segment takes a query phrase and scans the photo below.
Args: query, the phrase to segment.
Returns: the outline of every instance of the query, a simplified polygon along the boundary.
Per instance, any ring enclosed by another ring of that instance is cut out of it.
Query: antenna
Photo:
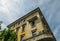
[[[0,21],[0,31],[1,29],[1,24],[4,22]]]

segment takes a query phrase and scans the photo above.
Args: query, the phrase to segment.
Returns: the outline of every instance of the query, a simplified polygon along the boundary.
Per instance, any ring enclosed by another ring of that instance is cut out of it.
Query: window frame
[[[23,41],[24,39],[24,34],[20,36],[20,41]]]
[[[32,35],[33,37],[37,35],[37,29],[35,29],[31,31],[32,33]]]
[[[25,30],[25,25],[27,24],[23,24],[22,27],[22,32],[26,31]]]

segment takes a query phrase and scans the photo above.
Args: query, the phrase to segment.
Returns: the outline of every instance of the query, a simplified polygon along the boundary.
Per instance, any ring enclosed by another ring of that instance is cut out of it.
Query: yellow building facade
[[[15,21],[7,26],[9,28],[15,32],[16,32],[17,36],[17,41],[56,41],[56,40],[51,30],[50,29],[50,28],[45,19],[41,11],[40,10],[39,6],[37,9],[36,7],[36,9],[32,11],[20,18]]]

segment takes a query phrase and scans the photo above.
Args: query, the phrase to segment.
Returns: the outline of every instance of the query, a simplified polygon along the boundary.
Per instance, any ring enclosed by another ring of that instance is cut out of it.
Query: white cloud
[[[8,10],[7,5],[6,5],[8,1],[6,0],[7,1],[1,0],[0,1],[0,11],[7,12]]]
[[[6,28],[7,25],[14,21],[18,18],[18,14],[19,15],[21,16],[21,12],[20,14],[21,10],[23,12],[22,10],[24,6],[23,3],[24,5],[24,1],[22,0],[0,0],[0,21],[3,21],[2,28]],[[22,7],[22,5],[23,5],[23,6]]]
[[[39,4],[40,6],[49,2],[51,1],[49,0],[38,0],[39,2]]]
[[[2,26],[1,28],[2,30],[7,27],[6,26],[5,24],[4,24],[0,25]]]
[[[3,13],[2,15],[5,15],[7,19],[7,20],[11,22],[12,21],[16,19],[14,18],[16,15],[15,11],[16,12],[18,12],[19,8],[15,8],[14,5],[15,3],[11,1],[13,0],[0,0],[0,12],[4,12]],[[19,0],[18,1],[16,0],[18,3]],[[0,15],[1,15],[2,14],[0,14]],[[5,16],[3,16],[3,17],[4,17]]]
[[[4,29],[6,27],[5,22],[9,22],[9,23],[15,20],[16,19],[16,15],[18,15],[14,12],[18,12],[19,8],[15,8],[14,6],[15,2],[12,2],[12,0],[0,0],[0,21],[4,21],[4,25],[3,23],[2,25]],[[17,2],[18,2],[18,1],[17,0]],[[16,6],[17,5],[15,5],[15,6]]]

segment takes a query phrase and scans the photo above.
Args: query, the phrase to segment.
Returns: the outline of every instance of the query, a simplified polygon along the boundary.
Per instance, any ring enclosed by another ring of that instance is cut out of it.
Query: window
[[[18,25],[20,25],[20,21],[19,20]]]
[[[24,32],[25,28],[25,24],[23,25],[22,26],[22,32]]]
[[[35,21],[32,21],[32,24],[30,25],[34,26],[35,25]]]
[[[32,36],[36,36],[37,35],[36,30],[38,29],[34,29],[33,31],[32,29]]]
[[[20,41],[23,41],[24,39],[24,35],[21,35],[20,37]]]
[[[25,19],[22,21],[25,22]]]
[[[16,35],[18,32],[18,28],[16,28]]]
[[[36,22],[38,18],[36,17],[38,16],[36,16],[32,17],[32,18],[28,20],[31,26],[34,27],[36,26]]]
[[[15,23],[13,26],[14,29],[15,25]]]
[[[35,20],[31,21],[31,26],[34,27],[35,25]]]

